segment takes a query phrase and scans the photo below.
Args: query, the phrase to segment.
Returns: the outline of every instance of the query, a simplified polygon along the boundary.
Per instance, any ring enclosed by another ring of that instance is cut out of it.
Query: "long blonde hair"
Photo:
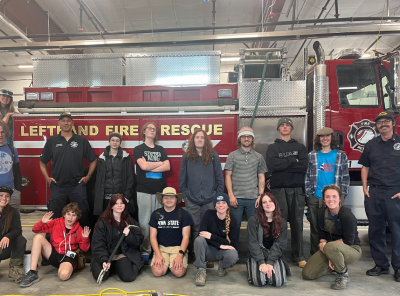
[[[229,226],[231,221],[230,215],[230,211],[228,207],[226,214],[226,219],[225,217],[226,221],[225,226],[226,235],[226,239],[227,239],[230,244],[231,242],[231,241],[228,235],[229,235],[230,230]]]

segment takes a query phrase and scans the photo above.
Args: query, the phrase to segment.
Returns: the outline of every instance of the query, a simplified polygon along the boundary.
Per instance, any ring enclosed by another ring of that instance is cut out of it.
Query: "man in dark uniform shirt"
[[[380,135],[367,143],[359,160],[359,164],[363,165],[361,172],[363,187],[365,198],[365,208],[369,223],[369,227],[368,232],[371,254],[375,262],[375,267],[365,273],[370,276],[377,276],[390,273],[389,267],[390,267],[389,261],[386,255],[387,251],[386,236],[386,224],[388,224],[391,233],[392,249],[392,255],[391,262],[395,272],[394,277],[395,281],[400,282],[400,171],[400,136],[395,133],[396,121],[392,113],[388,112],[382,112],[377,115],[375,120],[376,128]]]
[[[48,203],[48,210],[54,212],[53,219],[60,218],[63,207],[70,202],[77,202],[82,213],[82,217],[80,223],[82,227],[88,226],[88,217],[89,209],[86,192],[86,184],[95,170],[97,162],[97,158],[87,139],[81,136],[76,134],[72,131],[73,125],[73,121],[72,116],[68,113],[64,113],[59,116],[60,133],[49,138],[46,143],[40,158],[40,168],[42,173],[50,187],[50,199]],[[86,158],[90,163],[88,174],[84,177],[83,166],[83,158]],[[50,177],[47,170],[47,163],[52,160],[51,171]]]

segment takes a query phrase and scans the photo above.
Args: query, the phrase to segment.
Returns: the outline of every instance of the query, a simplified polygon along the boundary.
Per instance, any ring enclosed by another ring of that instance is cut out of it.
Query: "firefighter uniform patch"
[[[377,136],[377,134],[375,128],[375,123],[367,119],[361,120],[363,121],[353,123],[350,127],[350,130],[347,136],[350,143],[350,145],[353,150],[357,150],[361,152],[362,152],[366,143],[370,140]]]
[[[395,151],[396,150],[400,150],[400,143],[395,143],[393,147]]]
[[[78,147],[78,143],[76,141],[72,141],[70,144],[71,147],[73,148],[77,148]]]

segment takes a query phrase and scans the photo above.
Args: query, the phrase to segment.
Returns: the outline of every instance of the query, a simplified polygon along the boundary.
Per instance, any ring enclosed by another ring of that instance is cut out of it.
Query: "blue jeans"
[[[240,230],[243,213],[245,213],[248,220],[255,212],[255,205],[256,199],[243,199],[237,198],[237,204],[238,202],[237,208],[231,207],[230,208],[230,212],[235,218],[237,222],[238,236],[238,240],[239,238]]]

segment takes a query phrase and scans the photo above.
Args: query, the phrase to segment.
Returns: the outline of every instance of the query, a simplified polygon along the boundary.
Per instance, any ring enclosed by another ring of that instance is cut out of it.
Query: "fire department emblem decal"
[[[70,144],[71,147],[74,148],[78,147],[78,143],[76,141],[72,141]]]
[[[182,149],[185,153],[188,147],[189,141],[190,140],[185,140],[182,145]]]
[[[375,128],[375,123],[367,119],[361,120],[363,121],[353,123],[350,127],[350,130],[347,136],[350,143],[350,145],[353,150],[357,150],[361,152],[362,152],[366,143],[370,140],[377,136],[377,134]]]
[[[400,143],[395,143],[393,147],[395,151],[396,150],[400,150]]]

